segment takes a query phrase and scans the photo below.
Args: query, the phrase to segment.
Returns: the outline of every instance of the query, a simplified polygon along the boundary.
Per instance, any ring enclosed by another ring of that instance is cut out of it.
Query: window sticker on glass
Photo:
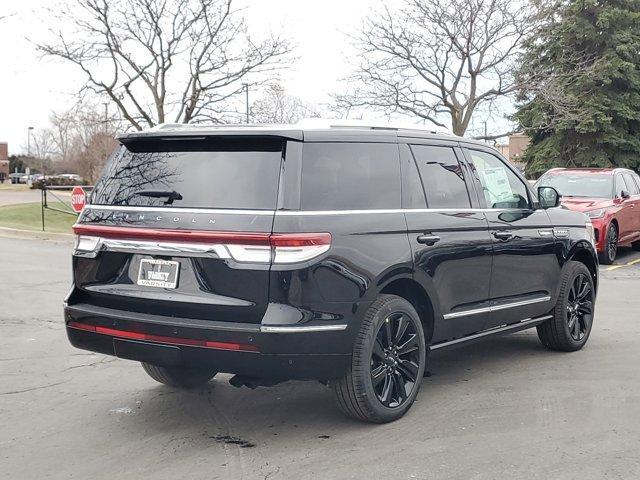
[[[483,183],[489,195],[492,204],[509,201],[513,199],[514,196],[505,169],[501,167],[496,167],[494,168],[488,167],[479,171],[483,178]]]

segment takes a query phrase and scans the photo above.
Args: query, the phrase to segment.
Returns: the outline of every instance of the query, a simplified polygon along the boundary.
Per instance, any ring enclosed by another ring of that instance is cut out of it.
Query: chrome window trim
[[[490,210],[486,209],[461,208],[459,209],[382,209],[360,210],[345,210],[309,211],[276,211],[276,216],[311,216],[363,214],[386,214],[409,213],[475,213],[473,212],[479,213]]]
[[[487,307],[472,309],[449,313],[442,316],[445,320],[468,316],[484,313],[488,313],[522,306],[550,301],[551,297],[548,295],[532,299],[519,301],[506,304],[494,305]]]
[[[530,210],[521,208],[507,209],[469,208],[445,208],[431,209],[427,208],[415,209],[372,209],[350,210],[309,210],[305,211],[291,210],[253,210],[231,209],[216,209],[198,208],[144,207],[97,205],[88,205],[84,208],[91,210],[125,211],[140,212],[167,212],[176,214],[181,213],[225,214],[248,215],[303,216],[336,215],[365,214],[384,214],[407,213],[462,213],[510,211],[517,211]]]

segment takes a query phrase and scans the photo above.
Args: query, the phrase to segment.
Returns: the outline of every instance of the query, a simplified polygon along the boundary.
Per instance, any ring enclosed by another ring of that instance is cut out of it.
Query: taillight
[[[322,254],[329,250],[331,243],[331,235],[328,233],[299,233],[295,234],[271,234],[270,241],[273,252],[273,262],[277,264],[283,264],[301,262],[309,260]]]
[[[73,227],[76,237],[75,255],[94,257],[102,250],[146,252],[150,254],[183,256],[214,254],[220,258],[232,259],[238,262],[286,264],[307,261],[327,252],[331,245],[331,235],[327,233],[277,233],[273,234],[258,232],[227,232],[155,229],[78,224]]]

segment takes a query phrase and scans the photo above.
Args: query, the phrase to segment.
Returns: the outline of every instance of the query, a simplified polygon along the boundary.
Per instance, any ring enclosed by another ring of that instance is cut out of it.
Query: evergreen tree
[[[515,118],[533,140],[524,155],[528,175],[537,176],[553,166],[584,167],[602,167],[617,166],[640,169],[640,0],[560,0],[550,10],[549,20],[527,41],[518,74],[520,84],[519,105]]]

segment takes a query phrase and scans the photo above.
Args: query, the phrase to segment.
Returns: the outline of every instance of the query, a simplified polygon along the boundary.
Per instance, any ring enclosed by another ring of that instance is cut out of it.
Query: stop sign
[[[75,186],[72,191],[71,196],[71,205],[73,209],[76,213],[80,213],[85,205],[86,201],[86,193],[83,188],[79,186]]]

